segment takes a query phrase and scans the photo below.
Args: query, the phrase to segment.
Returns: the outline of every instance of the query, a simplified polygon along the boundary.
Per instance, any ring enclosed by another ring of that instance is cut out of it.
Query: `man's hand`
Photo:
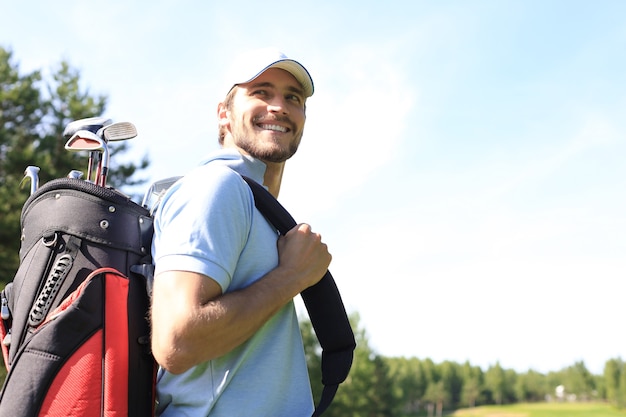
[[[315,284],[325,275],[330,264],[332,257],[326,244],[322,242],[321,235],[313,232],[308,224],[299,224],[292,229],[285,235],[280,237],[277,244],[279,256],[279,268],[283,268],[288,271],[291,279],[302,282],[303,290]]]

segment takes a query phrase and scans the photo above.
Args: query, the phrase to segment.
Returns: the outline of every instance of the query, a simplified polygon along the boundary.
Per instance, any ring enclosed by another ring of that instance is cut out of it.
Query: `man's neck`
[[[277,163],[265,162],[266,166],[266,170],[264,176],[264,184],[272,195],[277,198],[279,193],[282,181],[283,174],[284,172],[285,162]]]
[[[284,170],[285,162],[281,162],[277,163],[263,161],[266,166],[266,168],[264,176],[263,185],[267,187],[269,192],[277,199],[280,189]],[[238,147],[231,142],[225,142],[223,145],[224,148],[232,148],[236,149],[241,153],[245,155],[249,155],[244,150]]]

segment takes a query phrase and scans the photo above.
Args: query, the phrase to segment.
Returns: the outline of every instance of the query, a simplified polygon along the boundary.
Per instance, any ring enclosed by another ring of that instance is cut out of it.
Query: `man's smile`
[[[257,126],[265,130],[270,130],[285,133],[292,130],[288,128],[283,126],[272,124],[258,124]]]

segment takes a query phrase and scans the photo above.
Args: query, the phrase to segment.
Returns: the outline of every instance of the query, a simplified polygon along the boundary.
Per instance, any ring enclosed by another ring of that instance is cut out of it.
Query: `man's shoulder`
[[[162,199],[162,206],[176,207],[201,205],[200,210],[206,209],[208,205],[214,205],[231,204],[237,201],[246,203],[251,197],[251,191],[239,173],[225,165],[217,163],[209,163],[195,168],[182,177],[168,189]]]
[[[244,189],[246,185],[241,176],[237,171],[219,161],[215,161],[198,166],[188,173],[179,181],[178,186],[193,194],[206,192],[209,193],[233,191]]]

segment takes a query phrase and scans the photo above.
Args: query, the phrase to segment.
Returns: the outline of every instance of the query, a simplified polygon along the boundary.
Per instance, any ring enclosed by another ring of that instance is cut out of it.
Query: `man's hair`
[[[226,96],[223,102],[226,109],[230,111],[232,108],[233,99],[235,94],[235,92],[238,87],[235,85],[229,92]],[[221,146],[222,144],[223,146],[226,133],[226,129],[223,125],[219,125],[218,134],[218,141]]]

